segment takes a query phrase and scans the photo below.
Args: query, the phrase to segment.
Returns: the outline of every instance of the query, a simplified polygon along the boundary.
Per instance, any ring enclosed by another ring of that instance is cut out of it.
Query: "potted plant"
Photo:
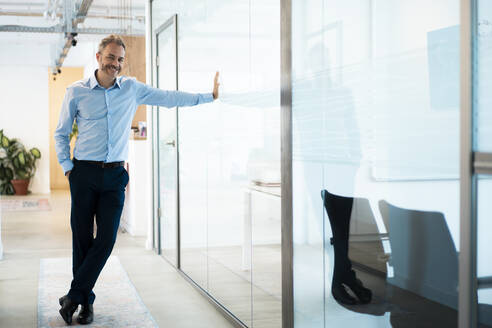
[[[27,151],[24,145],[17,139],[9,139],[3,134],[3,130],[0,130],[0,194],[6,194],[11,195],[15,193],[17,195],[26,195],[27,193],[30,180],[34,175],[36,170],[36,161],[41,157],[41,153],[38,148],[33,148]]]

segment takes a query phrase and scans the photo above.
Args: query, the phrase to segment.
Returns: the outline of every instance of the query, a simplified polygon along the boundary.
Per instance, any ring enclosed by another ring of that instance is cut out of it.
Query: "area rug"
[[[46,198],[24,198],[20,196],[19,197],[11,196],[7,197],[3,196],[0,200],[1,210],[5,212],[20,211],[51,211],[50,201]]]
[[[72,326],[79,327],[137,327],[142,328],[158,326],[148,310],[143,303],[117,257],[111,256],[105,266],[94,288],[96,299],[94,305],[94,322],[90,325],[78,325],[76,319],[78,312],[74,313]],[[71,269],[71,258],[48,258],[41,260],[39,278],[38,303],[38,328],[53,327],[63,327],[67,325],[58,313],[60,307],[58,301],[59,297],[67,293],[72,278]]]

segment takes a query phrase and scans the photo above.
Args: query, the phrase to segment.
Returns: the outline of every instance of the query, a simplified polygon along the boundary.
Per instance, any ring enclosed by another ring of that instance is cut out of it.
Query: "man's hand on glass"
[[[214,80],[213,96],[214,100],[218,98],[219,96],[219,87],[220,83],[218,81],[219,76],[219,72],[216,72],[216,74]]]

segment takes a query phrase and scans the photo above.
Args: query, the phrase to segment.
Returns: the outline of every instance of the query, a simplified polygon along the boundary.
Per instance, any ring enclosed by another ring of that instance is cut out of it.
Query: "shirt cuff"
[[[214,101],[213,94],[214,93],[207,93],[203,94],[203,99],[205,103],[212,102]]]
[[[73,162],[71,160],[67,160],[62,163],[61,164],[62,167],[64,171],[64,174],[68,173],[67,172],[72,170],[74,165],[73,166]]]

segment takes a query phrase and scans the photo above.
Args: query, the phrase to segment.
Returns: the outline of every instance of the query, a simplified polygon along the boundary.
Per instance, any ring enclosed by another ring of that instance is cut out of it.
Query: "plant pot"
[[[28,187],[30,179],[13,179],[15,180],[11,180],[11,182],[13,186],[15,191],[15,195],[27,195]]]

